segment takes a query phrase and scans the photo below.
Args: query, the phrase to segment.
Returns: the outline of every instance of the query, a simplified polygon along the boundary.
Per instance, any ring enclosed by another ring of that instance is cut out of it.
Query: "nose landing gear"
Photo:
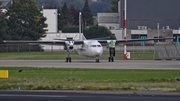
[[[66,62],[71,62],[70,51],[68,50],[67,49],[68,55],[67,59],[66,57]]]
[[[99,60],[99,58],[96,58],[95,62],[96,60],[96,64],[97,63],[101,62]]]

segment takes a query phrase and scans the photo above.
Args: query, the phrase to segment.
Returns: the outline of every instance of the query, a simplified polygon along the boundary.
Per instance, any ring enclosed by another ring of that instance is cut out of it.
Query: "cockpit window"
[[[101,47],[101,45],[97,45],[97,47]]]

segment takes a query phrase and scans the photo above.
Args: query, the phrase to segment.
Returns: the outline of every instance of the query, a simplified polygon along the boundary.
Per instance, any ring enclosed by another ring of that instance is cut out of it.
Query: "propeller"
[[[73,48],[74,44],[74,39],[72,38],[75,38],[77,35],[75,37],[67,37],[66,35],[66,39],[53,39],[56,40],[61,40],[65,41],[65,45],[64,50],[72,50],[74,47]]]

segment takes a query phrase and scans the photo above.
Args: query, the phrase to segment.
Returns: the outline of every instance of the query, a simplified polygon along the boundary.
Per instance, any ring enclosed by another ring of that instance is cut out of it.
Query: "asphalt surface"
[[[153,92],[149,93],[136,93],[124,92],[108,93],[110,94],[100,92],[100,93],[94,91],[90,92],[69,92],[59,92],[57,91],[53,92],[47,91],[49,92],[43,91],[0,91],[0,101],[180,101],[180,94],[167,94],[165,93],[161,94]]]
[[[106,60],[100,60],[100,63],[97,63],[93,60],[72,60],[72,62],[71,63],[67,63],[63,60],[0,60],[0,66],[18,66],[39,67],[60,68],[91,68],[108,69],[175,69],[180,70],[180,61],[176,60],[115,60],[115,62],[109,62]]]

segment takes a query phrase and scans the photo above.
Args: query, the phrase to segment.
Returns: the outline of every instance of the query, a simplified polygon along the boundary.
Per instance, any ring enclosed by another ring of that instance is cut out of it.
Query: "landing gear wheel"
[[[99,63],[99,59],[96,59],[96,63]]]
[[[69,57],[67,57],[66,60],[66,62],[71,62],[71,58]]]
[[[71,58],[69,58],[69,62],[71,62]]]
[[[66,62],[68,62],[68,58],[66,58]]]

